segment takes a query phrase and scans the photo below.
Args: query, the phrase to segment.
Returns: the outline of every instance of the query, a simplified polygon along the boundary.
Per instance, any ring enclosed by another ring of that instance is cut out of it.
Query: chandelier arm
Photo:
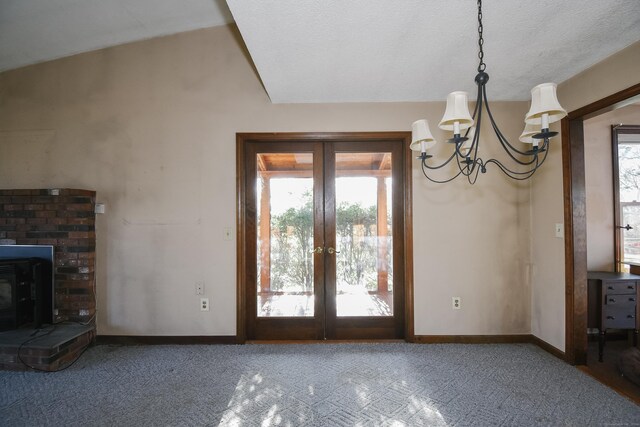
[[[504,150],[511,158],[515,162],[520,165],[525,166],[530,166],[537,162],[537,153],[526,153],[522,155],[533,156],[530,161],[523,161],[514,156],[509,149],[507,145],[505,145],[504,141],[498,133],[497,125],[495,125],[492,121],[492,125],[496,134],[497,138],[501,144]]]
[[[538,162],[536,168],[538,168],[542,166],[542,165],[545,161],[550,150],[549,147],[549,139],[545,139],[542,148],[544,150],[544,154],[542,157],[542,158],[539,163]]]
[[[474,109],[472,116],[473,119],[475,120],[476,115],[479,110],[481,115],[482,98],[482,95],[480,89],[481,88],[478,88],[478,92]],[[469,128],[467,131],[468,134],[469,130]]]
[[[473,180],[470,175],[467,177],[468,181],[471,185],[474,185],[477,180],[478,177],[480,172],[484,166],[482,160],[483,159],[478,158],[474,163],[474,167],[478,165],[478,164],[481,166],[475,169],[476,172],[473,178]]]
[[[430,166],[426,164],[426,159],[422,161],[424,167],[425,167],[430,170],[436,170],[441,168],[445,166],[450,163],[452,159],[456,156],[456,151],[454,151],[454,153],[445,161],[441,164],[436,166]]]
[[[530,166],[537,162],[538,154],[539,150],[531,153],[523,153],[523,155],[532,156],[531,160],[527,161],[523,161],[514,156],[509,149],[510,145],[507,143],[505,146],[506,139],[500,134],[496,124],[492,121],[492,126],[499,142],[500,142],[502,146],[504,151],[509,155],[514,162],[520,165],[525,166]],[[516,152],[520,153],[517,149]]]
[[[525,180],[531,177],[542,165],[546,159],[548,154],[549,150],[545,150],[544,155],[541,160],[537,157],[536,165],[528,171],[522,172],[513,171],[511,170],[495,159],[491,159],[485,163],[485,168],[488,163],[493,163],[504,173],[509,177],[516,180]]]
[[[428,176],[425,169],[426,163],[425,165],[425,160],[422,161],[422,166],[421,170],[422,170],[424,176],[430,181],[436,183],[447,183],[452,181],[457,178],[460,174],[460,172],[451,178],[446,180],[436,180]]]
[[[473,159],[470,164],[466,161],[467,157],[460,152],[460,148],[463,144],[456,144],[455,153],[458,161],[456,162],[461,174],[467,177],[471,176],[476,168],[477,162],[477,154],[478,148],[476,143],[478,138],[478,134],[479,133],[475,132],[473,138],[472,144],[469,148],[469,152],[470,154],[472,149],[474,150],[473,155]],[[465,138],[468,134],[469,130],[468,128],[465,134]],[[462,164],[465,164],[465,167],[462,167]],[[471,159],[471,156],[468,157]]]
[[[482,108],[483,102],[480,89],[478,93],[474,110],[472,117],[476,124],[476,130],[474,134],[471,146],[469,148],[469,153],[473,152],[474,165],[471,169],[473,170],[476,165],[475,159],[477,159],[479,144],[479,132],[481,124],[482,114]],[[460,147],[456,146],[456,150],[461,157],[465,157],[459,152],[459,148]],[[466,138],[471,128],[467,128],[465,135]],[[478,118],[476,119],[476,113]]]
[[[489,159],[485,164],[485,166],[490,163],[494,163],[502,172],[510,178],[515,180],[522,181],[529,179],[535,172],[539,168],[535,167],[527,172],[518,172],[512,171],[507,168],[495,159]]]
[[[476,103],[476,108],[478,113],[478,117],[476,123],[476,128],[474,134],[474,136],[470,150],[473,149],[474,153],[473,157],[474,159],[474,168],[476,164],[475,160],[478,160],[479,142],[480,134],[482,122],[482,113],[483,97],[482,99],[480,88],[478,88],[478,93]],[[482,166],[482,161],[480,158],[480,163]],[[475,118],[475,109],[474,111],[474,120]]]
[[[473,156],[468,156],[472,160],[471,165],[465,161],[461,160],[458,160],[458,166],[462,174],[468,177],[472,174],[476,167],[478,162],[476,161],[478,157],[479,139],[479,132],[475,131],[473,137],[473,139],[468,152],[469,153],[473,152]],[[475,119],[477,112],[478,114],[478,118],[476,122],[476,130],[479,129],[482,116],[482,100],[480,92],[479,90],[476,103],[472,117]],[[466,156],[461,153],[460,150],[461,144],[456,144],[455,153],[458,158],[466,160]],[[467,128],[464,136],[467,137],[471,128]],[[465,168],[460,167],[462,163],[466,164]],[[469,170],[467,174],[463,170],[463,169]]]
[[[532,164],[534,160],[527,162],[523,162],[519,160],[511,154],[511,151],[515,152],[518,154],[531,157],[532,153],[521,151],[516,148],[512,145],[508,141],[501,132],[496,123],[492,115],[487,98],[485,85],[482,89],[485,106],[487,112],[493,128],[496,135],[505,149],[512,158],[516,162],[523,165],[527,165]]]
[[[457,164],[461,175],[469,177],[473,172],[473,168],[472,168],[465,162],[458,161]],[[463,163],[465,164],[465,167],[461,167]]]

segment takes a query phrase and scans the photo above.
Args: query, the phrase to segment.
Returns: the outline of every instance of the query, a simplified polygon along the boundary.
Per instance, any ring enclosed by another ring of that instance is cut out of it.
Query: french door
[[[242,138],[244,193],[241,201],[244,215],[241,249],[243,253],[242,298],[246,338],[254,340],[384,339],[403,338],[405,333],[405,190],[404,180],[405,157],[403,140],[392,139],[306,138],[292,140],[267,137],[263,139]]]

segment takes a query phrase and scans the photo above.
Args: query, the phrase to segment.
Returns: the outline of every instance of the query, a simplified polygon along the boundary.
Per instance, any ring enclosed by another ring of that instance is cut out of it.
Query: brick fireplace
[[[0,190],[0,239],[8,239],[15,240],[17,245],[54,245],[54,323],[66,321],[92,323],[79,334],[78,325],[71,326],[57,326],[55,344],[52,348],[42,348],[42,343],[32,349],[23,348],[21,355],[28,354],[32,363],[40,369],[51,370],[58,368],[61,361],[73,359],[73,353],[81,351],[84,347],[77,343],[89,343],[95,335],[93,320],[96,308],[95,285],[96,240],[95,227],[95,191],[76,189],[44,189],[22,190]],[[7,343],[0,343],[0,368],[11,369],[19,369],[21,365],[17,359],[17,347],[13,346],[7,334]],[[68,342],[59,337],[66,328],[74,331]]]

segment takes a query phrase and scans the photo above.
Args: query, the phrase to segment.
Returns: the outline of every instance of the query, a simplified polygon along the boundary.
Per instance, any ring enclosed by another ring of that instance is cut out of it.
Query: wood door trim
[[[245,292],[246,274],[245,243],[246,195],[244,182],[245,176],[245,141],[239,133],[236,138],[236,251],[237,249],[236,263],[237,267],[236,272],[236,339],[238,343],[246,343],[246,333]]]
[[[623,229],[616,227],[627,225],[622,223],[623,218],[621,214],[620,207],[619,174],[619,140],[618,135],[623,134],[636,134],[640,133],[640,125],[611,125],[612,160],[613,186],[613,199],[614,225],[613,230],[614,236],[614,249],[615,271],[618,272],[622,271],[621,266],[621,261],[624,254],[621,248]]]
[[[246,154],[245,145],[248,141],[257,142],[294,141],[392,141],[400,142],[404,153],[403,160],[404,175],[402,184],[404,189],[404,241],[405,259],[403,272],[404,276],[404,334],[405,340],[411,342],[414,338],[413,265],[412,206],[412,173],[411,152],[409,148],[412,133],[403,131],[393,131],[389,132],[329,132],[325,133],[309,132],[273,133],[236,133],[236,228],[237,268],[236,293],[237,297],[236,306],[236,334],[238,343],[244,343],[247,339],[246,323],[247,315],[244,305],[246,297],[245,293],[247,261],[245,257],[246,250],[245,246],[246,206],[246,194],[245,181],[246,171],[244,166]]]
[[[335,175],[336,161],[335,156],[327,155],[329,153],[334,153],[334,140],[329,141],[325,140],[323,146],[324,158],[326,170],[323,177],[325,194],[324,224],[324,243],[326,248],[332,247],[339,250],[336,240],[336,230]],[[324,302],[325,316],[325,336],[335,340],[337,325],[337,317],[328,313],[336,313],[337,308],[336,293],[337,259],[337,254],[330,255],[325,251],[325,256],[334,258],[324,263],[325,269],[325,294],[326,298]],[[333,286],[327,285],[332,282]]]
[[[621,272],[621,266],[620,262],[621,258],[620,245],[621,230],[616,227],[617,225],[621,225],[620,220],[621,219],[619,209],[620,194],[619,189],[619,155],[617,134],[615,130],[615,125],[611,125],[612,166],[613,202],[613,216],[614,220],[613,229],[614,251],[614,272]]]
[[[256,227],[257,209],[257,191],[245,191],[244,198],[245,225],[244,236],[244,271],[245,285],[244,289],[245,333],[247,339],[253,339],[258,336],[280,339],[287,339],[291,336],[303,337],[307,339],[320,339],[324,330],[324,313],[318,308],[323,308],[324,292],[324,258],[315,253],[314,284],[314,317],[258,317],[257,312],[257,288],[246,284],[251,283],[258,283],[259,274],[254,261],[258,255]],[[265,152],[274,153],[309,153],[313,155],[313,176],[320,176],[323,171],[323,146],[317,141],[284,141],[276,140],[266,141],[269,145],[257,143],[257,141],[250,140],[245,143],[244,150],[245,156],[244,189],[253,188],[253,183],[257,182],[259,165],[257,154]],[[314,179],[314,223],[312,247],[324,246],[322,210],[317,209],[324,201],[322,182]]]
[[[412,166],[413,156],[409,146],[411,142],[411,133],[408,132],[404,138],[403,149],[404,154],[403,159],[403,163],[404,177],[403,181],[404,191],[404,211],[405,215],[404,228],[404,248],[406,260],[404,264],[404,278],[405,282],[404,293],[404,307],[405,313],[404,336],[406,341],[410,342],[414,342],[415,338],[414,319],[414,290],[413,285],[414,281],[413,256],[413,205],[412,196],[413,192],[412,187]]]
[[[583,120],[605,112],[632,97],[640,95],[640,83],[570,112],[562,121],[562,149],[565,239],[565,320],[566,324],[565,345],[565,360],[572,364],[586,364],[587,342],[586,326],[587,322],[586,239],[586,218],[584,208],[586,202],[585,189]],[[582,165],[576,159],[582,159]]]
[[[342,153],[355,153],[388,152],[391,156],[393,180],[392,199],[391,207],[393,219],[392,236],[401,236],[401,238],[393,238],[393,251],[394,271],[402,271],[403,275],[397,275],[394,279],[393,305],[395,314],[400,312],[401,316],[385,317],[344,317],[333,319],[327,315],[328,323],[327,336],[331,338],[349,339],[354,338],[349,330],[356,327],[363,338],[369,338],[375,336],[382,336],[398,338],[405,336],[404,283],[404,269],[405,265],[404,226],[405,219],[403,213],[404,209],[404,174],[401,173],[404,167],[403,144],[392,143],[388,140],[368,140],[365,148],[360,141],[335,141],[324,144],[325,148],[325,160],[328,164],[325,176],[325,189],[328,195],[328,200],[333,202],[335,197],[334,175],[335,163],[335,155]],[[328,223],[335,226],[335,206],[328,205],[325,214],[325,219],[329,218]],[[325,228],[327,246],[334,246],[335,229]],[[336,308],[329,303],[334,303],[335,294],[328,294],[327,305],[329,314]],[[333,277],[338,271],[332,271],[334,266],[333,262],[327,272]]]

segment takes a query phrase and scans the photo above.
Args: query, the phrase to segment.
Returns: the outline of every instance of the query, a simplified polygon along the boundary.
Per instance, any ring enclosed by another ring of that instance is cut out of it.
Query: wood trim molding
[[[346,344],[369,343],[394,343],[403,342],[403,340],[386,339],[376,340],[286,340],[264,341],[241,341],[235,336],[139,336],[117,335],[98,335],[95,340],[96,345],[193,345],[240,344],[244,343],[251,344],[329,344],[342,343]],[[452,343],[467,344],[486,344],[531,343],[536,345],[553,355],[564,360],[565,354],[561,351],[539,338],[529,334],[520,335],[426,335],[414,336],[414,342],[422,344]]]
[[[369,343],[374,344],[397,343],[403,343],[406,341],[402,339],[323,339],[321,340],[247,340],[246,344],[276,344],[280,345],[301,344],[360,344]]]
[[[298,140],[313,141],[379,141],[384,140],[410,138],[411,132],[401,131],[390,131],[386,132],[286,132],[264,133],[236,133],[237,140],[250,141],[294,141]]]
[[[403,149],[405,154],[404,161],[404,213],[405,211],[404,233],[405,258],[408,261],[404,263],[405,297],[405,338],[406,342],[414,342],[415,338],[414,321],[414,294],[413,241],[413,205],[412,196],[413,192],[412,187],[412,166],[413,156],[409,146],[411,142],[411,134],[409,133],[404,137]]]
[[[640,83],[570,112],[561,122],[563,178],[563,187],[565,235],[565,360],[571,364],[585,364],[587,360],[587,312],[586,213],[583,120],[610,110],[625,103],[628,99],[640,95]]]
[[[412,341],[414,333],[413,253],[412,204],[412,159],[409,147],[411,140],[411,133],[404,131],[392,131],[388,132],[326,132],[318,133],[302,132],[280,133],[236,133],[236,235],[237,253],[236,308],[237,312],[236,323],[237,342],[244,343],[247,339],[247,316],[245,304],[246,295],[247,266],[245,257],[246,204],[244,180],[247,172],[245,168],[245,147],[247,142],[286,142],[303,141],[330,142],[387,141],[392,140],[400,142],[404,151],[402,158],[404,173],[403,179],[404,207],[405,212],[404,223],[404,315],[403,336],[406,341]]]
[[[565,243],[565,336],[568,362],[572,364],[586,364],[587,342],[587,272],[586,209],[585,172],[583,134],[583,120],[578,118],[572,120],[562,119],[562,149],[564,200]]]
[[[236,336],[139,336],[117,335],[98,335],[96,338],[96,345],[152,345],[191,345],[214,344],[236,344],[240,343]]]
[[[516,334],[514,335],[415,335],[413,342],[423,344],[449,343],[466,344],[492,344],[515,343],[531,343],[531,334]]]
[[[536,336],[531,335],[531,343],[536,345],[547,352],[560,359],[564,361],[566,357],[565,352],[562,351]]]
[[[560,359],[565,361],[565,353],[543,340],[531,334],[513,334],[511,335],[419,335],[414,337],[414,342],[422,344],[439,344],[443,343],[472,344],[504,344],[527,343],[536,345],[547,352]]]
[[[619,210],[620,202],[619,179],[619,161],[618,138],[616,130],[616,125],[611,125],[611,139],[612,161],[612,182],[613,186],[612,190],[613,198],[613,218],[614,222],[613,227],[613,245],[614,249],[613,254],[614,258],[614,272],[622,272],[621,265],[622,254],[620,250],[621,234],[621,230],[616,227],[618,225],[622,225],[620,219],[621,219]]]
[[[244,252],[245,254],[245,220],[246,216],[245,207],[244,180],[246,175],[244,165],[245,149],[244,138],[238,133],[236,141],[236,228],[236,245],[237,249],[236,266],[236,334],[238,343],[244,343],[246,340],[246,317],[244,299],[245,301],[245,294],[246,270]]]
[[[569,134],[569,123],[567,117],[561,120],[561,138],[563,181],[563,202],[564,230],[565,268],[565,346],[567,357],[567,362],[572,363],[572,361],[568,358],[573,357],[574,351],[572,327],[573,327],[573,293],[574,281],[573,277],[574,255],[572,226],[573,218],[572,192],[573,188],[571,173],[571,157],[572,151],[568,140]]]
[[[619,165],[619,135],[630,134],[636,134],[640,133],[640,125],[629,125],[619,124],[617,125],[611,125],[611,136],[613,187],[612,191],[613,197],[613,216],[614,220],[613,235],[615,271],[622,272],[622,260],[624,255],[622,249],[621,251],[624,231],[617,226],[626,226],[622,222],[623,217],[620,210],[620,188]]]
[[[640,82],[628,88],[622,90],[611,95],[579,108],[568,113],[567,119],[572,120],[577,118],[586,119],[611,110],[630,98],[640,95]]]

